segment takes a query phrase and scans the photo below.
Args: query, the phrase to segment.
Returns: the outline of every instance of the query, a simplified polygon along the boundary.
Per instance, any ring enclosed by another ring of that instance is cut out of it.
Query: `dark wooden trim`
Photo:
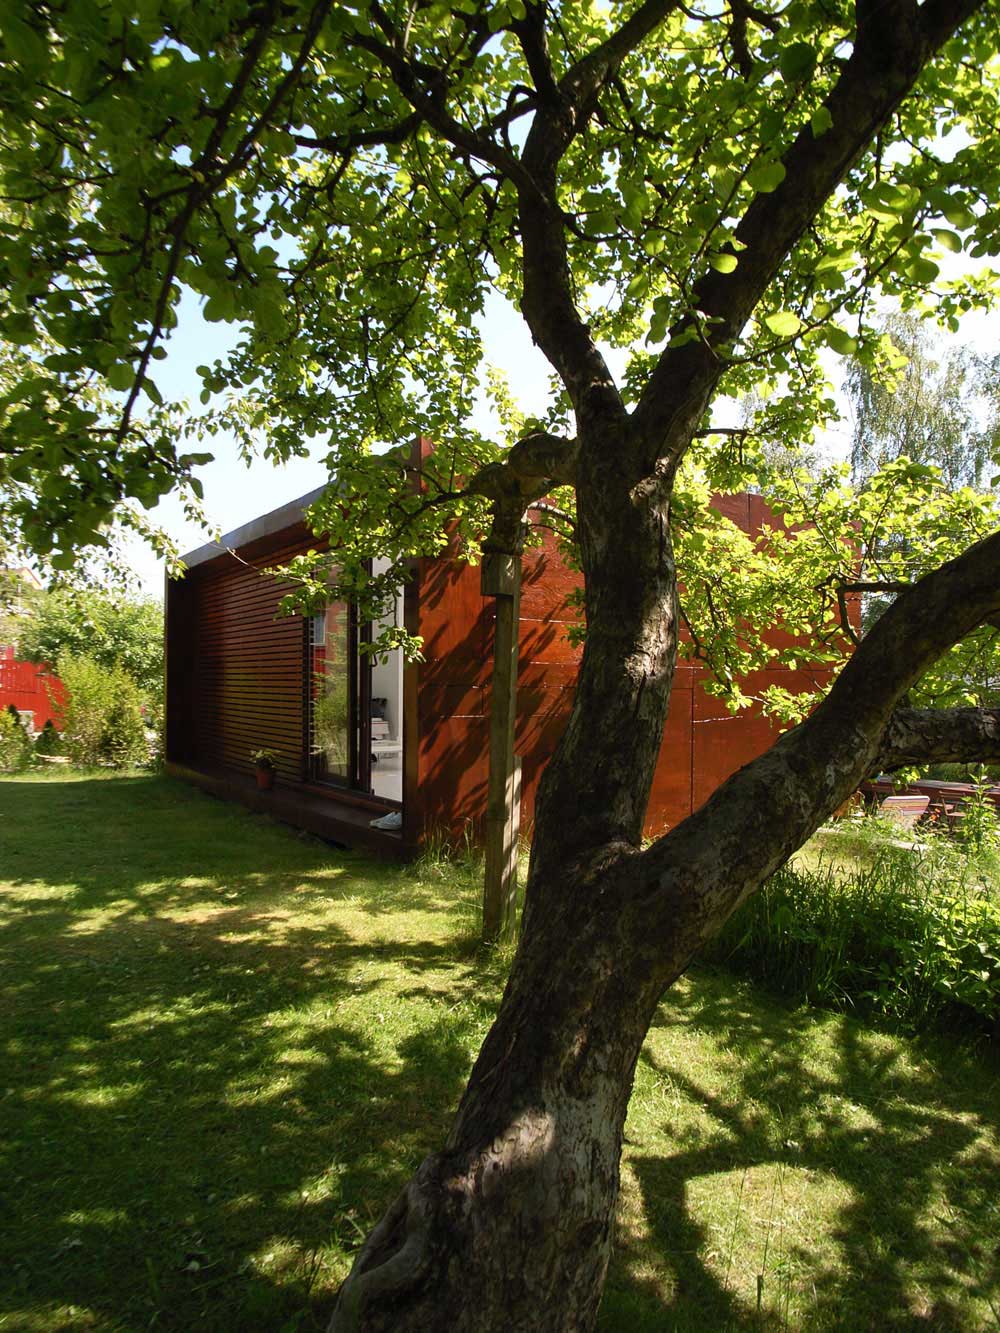
[[[187,781],[222,799],[236,800],[258,813],[265,814],[344,846],[362,848],[390,860],[407,860],[410,854],[401,833],[370,828],[373,808],[339,799],[339,794],[333,788],[305,788],[296,783],[287,783],[279,776],[272,791],[264,793],[258,789],[252,773],[245,775],[219,768],[211,768],[168,762],[164,766],[168,776]],[[375,813],[384,807],[373,807]]]

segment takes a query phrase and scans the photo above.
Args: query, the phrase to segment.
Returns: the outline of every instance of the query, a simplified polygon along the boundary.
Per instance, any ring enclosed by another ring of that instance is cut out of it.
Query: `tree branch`
[[[677,0],[646,0],[624,24],[567,71],[554,93],[546,76],[538,90],[540,105],[525,142],[521,162],[532,188],[518,188],[524,262],[521,310],[534,339],[559,374],[577,410],[588,392],[601,399],[605,409],[622,420],[625,411],[610,371],[576,305],[566,245],[566,221],[556,203],[556,169],[575,137],[586,127],[601,91],[631,51],[678,7]],[[539,52],[530,65],[540,64]]]
[[[423,71],[425,84],[433,75],[433,88],[421,87],[421,80],[413,66],[395,47],[362,34],[354,34],[350,40],[352,45],[366,51],[384,66],[398,88],[423,119],[455,147],[488,164],[522,190],[534,191],[534,183],[517,158],[494,140],[479,134],[459,122],[447,109],[447,80],[443,70]]]
[[[966,708],[947,709],[898,708],[890,718],[870,772],[889,772],[908,765],[951,762],[970,762],[991,763],[1000,762],[1000,709]]]
[[[670,331],[672,340],[696,324],[702,335],[695,341],[665,349],[644,390],[632,418],[642,443],[645,466],[651,471],[659,457],[674,465],[684,453],[726,364],[726,350],[738,336],[786,258],[846,173],[906,96],[935,51],[986,1],[974,0],[919,6],[912,0],[893,0],[885,6],[859,4],[858,32],[852,53],[824,105],[833,121],[825,133],[815,138],[810,124],[804,126],[781,160],[787,174],[776,190],[754,196],[735,232],[737,265],[729,275],[709,270],[691,292],[691,313]],[[881,18],[891,24],[892,40],[888,40],[874,16],[879,8],[892,10]]]
[[[359,148],[392,145],[404,142],[423,123],[423,116],[415,111],[394,124],[382,128],[355,132],[343,135],[313,136],[302,134],[292,134],[297,146],[315,149],[322,149],[339,154],[348,154]]]

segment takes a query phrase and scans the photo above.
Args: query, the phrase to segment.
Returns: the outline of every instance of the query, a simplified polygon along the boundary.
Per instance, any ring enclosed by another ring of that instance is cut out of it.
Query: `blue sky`
[[[220,436],[203,447],[217,455],[214,462],[198,470],[205,490],[204,503],[209,519],[225,533],[319,486],[327,479],[326,467],[312,459],[295,459],[279,466],[257,458],[247,467],[238,457],[234,443]],[[156,383],[166,399],[184,399],[196,405],[202,385],[195,367],[214,360],[235,344],[239,333],[232,327],[203,321],[194,297],[186,294],[179,312],[179,324],[167,346],[168,357],[156,366]],[[532,343],[518,313],[497,295],[488,299],[484,330],[491,363],[505,371],[523,409],[540,415],[546,401],[550,367]],[[186,552],[204,544],[206,539],[200,529],[185,518],[180,502],[169,496],[149,514]],[[129,559],[146,592],[158,594],[163,590],[164,565],[150,548],[137,539],[129,545]],[[482,433],[491,432],[495,424],[485,400],[474,424]],[[318,441],[314,450],[317,460],[329,450],[325,443]]]
[[[211,522],[225,533],[323,484],[327,469],[317,460],[328,451],[326,444],[317,442],[314,459],[295,459],[279,466],[257,458],[248,467],[239,459],[233,442],[221,437],[205,446],[216,455],[215,462],[199,470],[205,493],[205,508]],[[518,312],[497,296],[489,298],[483,327],[488,359],[505,372],[523,411],[540,416],[546,401],[550,367],[531,341]],[[156,380],[165,397],[197,403],[202,385],[195,367],[224,354],[237,340],[237,329],[216,323],[208,324],[201,317],[196,299],[189,294],[182,303],[178,327],[167,346],[168,357],[157,365]],[[205,544],[205,533],[187,520],[177,499],[168,496],[150,515],[186,552]],[[163,589],[164,566],[152,549],[137,539],[129,544],[129,559],[145,591],[159,596]],[[1000,314],[968,316],[959,335],[962,342],[974,343],[983,355],[1000,348]],[[850,431],[843,427],[831,431],[821,443],[824,453],[835,455],[847,452]],[[491,433],[494,423],[485,400],[474,423],[482,433]],[[827,373],[838,388],[844,372],[833,356]],[[614,370],[619,372],[625,357],[621,354],[608,356]]]

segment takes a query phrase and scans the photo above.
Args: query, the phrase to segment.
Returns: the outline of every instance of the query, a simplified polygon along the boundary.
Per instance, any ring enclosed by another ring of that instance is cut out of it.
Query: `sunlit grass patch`
[[[0,1175],[5,1195],[0,1331],[320,1330],[359,1245],[426,1152],[439,1145],[502,990],[504,955],[477,948],[478,873],[437,859],[403,870],[342,852],[158,778],[0,782]],[[999,1276],[1000,1072],[990,1057],[909,1042],[837,1015],[791,1010],[721,972],[702,969],[683,981],[661,1006],[638,1067],[627,1130],[618,1244],[601,1318],[602,1330],[990,1328]]]
[[[1000,1191],[1000,1065],[989,1050],[974,1055],[948,1043],[916,1045],[888,1032],[873,1031],[842,1015],[792,1009],[764,998],[727,974],[705,969],[684,980],[664,1002],[640,1060],[627,1128],[620,1241],[602,1313],[602,1329],[840,1329],[921,1327],[972,1330],[1000,1327],[1000,1209],[984,1210],[983,1199]],[[978,1241],[978,1261],[948,1241],[948,1217]]]

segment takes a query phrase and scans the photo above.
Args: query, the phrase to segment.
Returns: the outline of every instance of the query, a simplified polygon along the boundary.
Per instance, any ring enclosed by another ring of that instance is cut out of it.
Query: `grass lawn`
[[[394,869],[326,846],[162,778],[69,776],[59,773],[0,780],[0,1330],[321,1330],[357,1244],[426,1151],[438,1145],[499,995],[503,961],[476,949],[476,878],[458,869]],[[601,1315],[601,1330],[973,1330],[1000,1328],[1000,1065],[995,1052],[906,1040],[839,1016],[787,1008],[718,971],[697,968],[663,1003],[641,1058],[629,1120],[617,1251]]]

